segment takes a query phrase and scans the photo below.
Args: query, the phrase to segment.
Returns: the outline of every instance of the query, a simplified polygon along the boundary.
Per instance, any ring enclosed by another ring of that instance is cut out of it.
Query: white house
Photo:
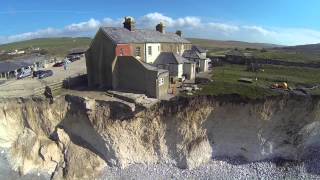
[[[206,56],[207,51],[203,49],[198,46],[192,46],[192,48],[193,49],[184,51],[183,56],[185,58],[196,63],[197,64],[196,71],[199,72],[205,72],[209,70],[209,62],[212,61],[208,58]]]
[[[145,61],[146,63],[150,63],[152,64],[160,54],[161,50],[161,44],[159,43],[146,43],[145,46],[146,50],[145,51]]]
[[[158,56],[153,64],[159,68],[161,68],[169,70],[169,73],[170,77],[174,77],[181,78],[184,76],[188,79],[194,79],[195,77],[195,63],[190,61],[175,53],[171,52],[161,52],[159,56]]]

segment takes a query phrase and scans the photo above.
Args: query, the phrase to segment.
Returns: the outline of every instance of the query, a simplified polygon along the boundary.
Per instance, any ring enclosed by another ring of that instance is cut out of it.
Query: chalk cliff
[[[213,158],[226,157],[239,157],[248,162],[266,160],[277,158],[291,160],[302,161],[317,152],[312,151],[320,147],[320,97],[305,98],[299,97],[275,97],[262,100],[248,100],[233,96],[215,97],[205,96],[189,98],[178,98],[171,101],[161,102],[150,109],[136,108],[135,112],[125,104],[114,101],[104,101],[68,95],[57,98],[52,105],[47,100],[39,98],[21,99],[8,99],[0,102],[0,148],[8,149],[8,157],[11,167],[22,175],[39,171],[50,174],[52,179],[75,179],[79,178],[90,179],[98,177],[103,169],[112,166],[123,168],[139,163],[145,164],[164,163],[170,163],[181,168],[196,168]]]

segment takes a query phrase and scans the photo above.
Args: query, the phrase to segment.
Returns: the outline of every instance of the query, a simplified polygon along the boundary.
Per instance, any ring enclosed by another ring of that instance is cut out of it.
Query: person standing
[[[51,88],[48,86],[45,87],[45,92],[44,93],[45,97],[49,99],[50,100],[50,104],[54,103],[53,102],[53,96]]]
[[[66,57],[64,60],[64,70],[67,70],[68,66],[68,65],[70,62]]]

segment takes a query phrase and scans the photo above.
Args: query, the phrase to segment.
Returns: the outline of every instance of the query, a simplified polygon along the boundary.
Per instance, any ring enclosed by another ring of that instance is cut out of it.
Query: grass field
[[[87,37],[71,38],[43,38],[37,39],[18,42],[8,44],[0,45],[0,50],[4,50],[9,51],[17,49],[23,49],[33,47],[38,47],[48,50],[49,54],[56,55],[66,54],[69,49],[75,48],[79,48],[88,47],[92,39]],[[277,47],[276,45],[264,44],[255,43],[251,43],[235,41],[221,41],[202,39],[192,38],[188,38],[194,44],[199,45],[208,49],[218,49],[220,50],[234,48],[259,48],[257,49],[272,47]]]
[[[249,48],[259,49],[266,48],[280,47],[280,46],[272,44],[258,43],[252,43],[237,41],[225,41],[213,40],[205,39],[193,38],[189,38],[187,39],[193,43],[193,44],[198,45],[205,48],[209,50],[221,50],[238,48],[242,49]]]
[[[199,94],[211,95],[228,94],[238,94],[242,96],[254,99],[270,96],[277,95],[278,93],[270,89],[270,87],[273,83],[282,82],[287,82],[290,88],[295,88],[302,85],[305,86],[312,86],[320,83],[320,73],[319,69],[289,67],[279,66],[265,65],[263,68],[265,72],[261,72],[255,73],[246,71],[246,66],[240,65],[226,65],[219,67],[215,67],[212,76],[213,82],[203,87],[202,91],[199,92]],[[259,79],[251,84],[237,81],[241,78]],[[320,94],[320,90],[315,90],[311,93]]]
[[[319,52],[314,50],[316,46],[310,46],[311,52],[305,53],[304,52],[308,46],[299,47],[299,49],[283,49],[276,45],[271,44],[255,43],[251,43],[235,41],[222,41],[203,39],[192,38],[188,38],[193,44],[198,45],[205,48],[209,50],[208,55],[223,55],[231,49],[239,49],[245,52],[247,48],[253,49],[252,53],[255,57],[259,58],[270,59],[275,59],[291,61],[300,62],[320,62],[320,49],[319,54],[315,54],[312,52]],[[67,38],[44,38],[24,41],[1,45],[0,46],[0,50],[11,51],[17,49],[25,49],[33,47],[40,47],[41,49],[45,49],[48,54],[52,56],[64,57],[70,49],[77,48],[87,48],[90,44],[92,39],[87,37],[71,38],[65,37]],[[268,52],[261,52],[260,49],[268,49]],[[273,48],[277,46],[276,50],[269,48]]]
[[[24,49],[33,47],[35,48],[40,47],[41,49],[45,49],[48,53],[49,55],[56,56],[65,56],[68,52],[70,50],[74,48],[87,48],[91,42],[91,38],[88,38],[84,37],[82,38],[44,38],[25,41],[12,43],[3,45],[0,45],[0,50],[11,51],[11,50],[20,49]]]
[[[254,57],[255,57],[263,59],[271,59],[287,61],[291,62],[295,62],[314,63],[320,63],[320,54],[314,53],[296,52],[280,50],[269,50],[266,52],[257,52],[253,53]]]

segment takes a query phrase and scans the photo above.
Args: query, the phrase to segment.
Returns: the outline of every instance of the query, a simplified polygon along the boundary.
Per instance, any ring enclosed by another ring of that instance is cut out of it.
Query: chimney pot
[[[165,32],[165,25],[161,22],[156,26],[156,30],[159,32],[164,34]]]
[[[182,31],[181,30],[177,30],[176,33],[178,36],[182,37]]]
[[[131,17],[125,17],[125,20],[123,24],[124,26],[124,28],[128,29],[130,31],[134,31],[135,29],[135,22],[133,18]]]

